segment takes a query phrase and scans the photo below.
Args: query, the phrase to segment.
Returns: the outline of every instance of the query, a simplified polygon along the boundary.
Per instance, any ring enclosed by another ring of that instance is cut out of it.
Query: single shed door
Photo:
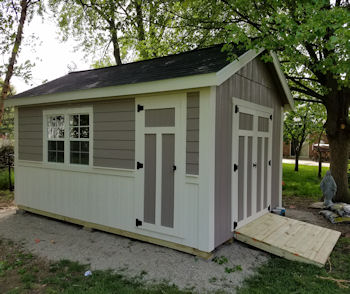
[[[176,236],[180,234],[179,221],[177,221],[175,212],[180,210],[182,193],[180,192],[181,188],[180,177],[179,175],[184,167],[184,161],[179,153],[182,147],[179,144],[181,135],[180,122],[180,106],[178,102],[153,101],[151,98],[143,102],[137,113],[136,125],[137,131],[136,141],[137,175],[137,186],[136,221],[135,223],[138,229],[151,231],[168,234]]]
[[[267,212],[271,202],[271,155],[272,150],[271,146],[272,138],[272,109],[264,107],[234,98],[233,113],[233,118],[232,155],[233,161],[232,184],[232,217],[233,215],[232,229],[238,228]]]

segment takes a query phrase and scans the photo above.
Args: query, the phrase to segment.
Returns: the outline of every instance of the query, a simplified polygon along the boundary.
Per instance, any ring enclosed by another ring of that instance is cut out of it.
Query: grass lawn
[[[331,266],[328,263],[325,268],[319,268],[315,266],[287,260],[273,256],[268,263],[259,268],[257,274],[245,281],[244,286],[237,292],[240,294],[252,294],[257,293],[262,294],[266,293],[283,294],[288,293],[323,294],[350,293],[350,238],[344,238],[339,240],[330,258]],[[341,283],[338,285],[336,281],[328,279],[343,280],[348,280],[348,283]],[[327,279],[322,279],[322,277]]]
[[[178,294],[191,293],[184,291],[179,291],[176,287],[163,284],[145,286],[142,278],[143,274],[131,279],[124,278],[122,272],[116,273],[109,271],[93,271],[91,276],[85,277],[84,274],[88,267],[87,265],[82,265],[76,262],[65,260],[50,263],[22,250],[20,246],[10,241],[0,240],[0,293],[6,293],[10,294],[21,293],[46,293],[51,294],[56,293],[79,294],[87,293],[96,294],[114,293],[137,294],[142,294],[149,293],[154,294],[158,293],[171,294]]]
[[[283,196],[291,196],[310,197],[314,199],[319,199],[322,195],[320,188],[320,184],[321,180],[317,177],[318,171],[318,166],[311,166],[299,165],[299,171],[297,172],[294,171],[294,164],[283,164],[283,181],[284,183],[282,187],[283,191]],[[322,166],[322,177],[324,176],[329,167]]]

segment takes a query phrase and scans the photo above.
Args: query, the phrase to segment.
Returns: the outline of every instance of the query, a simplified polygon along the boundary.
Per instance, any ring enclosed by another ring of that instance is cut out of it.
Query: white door
[[[136,200],[135,206],[136,210],[135,225],[139,230],[144,230],[176,236],[181,236],[182,228],[182,220],[179,216],[183,202],[182,186],[183,182],[182,177],[185,166],[184,157],[180,155],[184,152],[184,145],[180,142],[185,142],[183,121],[182,117],[183,113],[182,109],[183,99],[177,97],[177,99],[166,99],[163,97],[154,98],[136,99],[137,108],[136,117]]]
[[[260,216],[269,210],[271,202],[271,189],[272,125],[272,109],[234,98],[233,103],[232,150],[232,169],[232,217],[233,215],[232,229],[236,229]]]

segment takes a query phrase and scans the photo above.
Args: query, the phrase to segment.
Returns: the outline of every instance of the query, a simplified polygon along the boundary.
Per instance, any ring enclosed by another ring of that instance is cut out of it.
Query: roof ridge
[[[181,55],[183,55],[199,51],[206,50],[217,47],[224,46],[225,43],[219,43],[221,44],[212,45],[208,47],[201,48],[197,48],[189,51],[180,52],[164,56],[147,59],[143,60],[135,61],[118,65],[108,66],[99,68],[83,70],[73,71],[68,73],[69,75],[72,74],[86,72],[92,71],[101,70],[105,69],[118,67],[118,68],[132,64],[147,62],[154,61],[154,60],[166,58]]]

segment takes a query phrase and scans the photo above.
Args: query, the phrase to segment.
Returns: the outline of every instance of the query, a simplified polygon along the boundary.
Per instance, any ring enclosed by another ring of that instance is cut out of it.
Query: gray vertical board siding
[[[244,159],[246,150],[245,149],[245,139],[244,135],[239,137],[239,141],[238,148],[239,148],[238,153],[239,153],[238,160],[238,171],[237,169],[238,175],[238,221],[242,220],[244,216],[244,193],[245,185],[244,187],[245,175],[246,163]]]
[[[164,109],[149,109],[145,110],[145,127],[171,127],[175,126],[175,108],[166,108]]]
[[[215,185],[214,189],[215,193],[214,212],[215,230],[214,236],[215,246],[219,245],[231,238],[232,238],[231,227],[231,175],[232,161],[231,157],[232,151],[231,145],[232,131],[232,101],[228,98],[229,94],[228,87],[217,87],[216,96],[216,107],[215,130]]]
[[[246,206],[247,217],[250,217],[252,214],[252,180],[253,164],[252,157],[253,153],[252,151],[253,137],[251,136],[248,137],[248,141],[247,156],[248,154],[247,161],[247,188],[246,186],[247,192],[247,196],[246,194],[247,200],[247,208]]]
[[[279,172],[281,159],[280,158],[280,133],[281,123],[280,119],[281,113],[282,100],[285,99],[285,95],[282,91],[275,72],[270,66],[262,62],[259,58],[256,58],[216,88],[216,111],[215,162],[215,245],[216,247],[232,237],[231,228],[231,187],[232,165],[231,161],[232,119],[232,105],[231,98],[234,97],[274,109],[273,116],[272,163],[272,184],[271,207],[278,205],[279,191]]]
[[[144,174],[144,222],[148,223],[155,224],[156,199],[156,134],[145,134],[145,151]]]
[[[240,112],[239,115],[239,129],[242,130],[253,130],[253,115]]]
[[[261,132],[268,132],[269,130],[269,119],[264,117],[258,117],[258,131]]]
[[[283,127],[283,121],[281,121],[282,110],[280,105],[276,104],[274,106],[273,123],[272,121],[273,126],[272,133],[273,133],[272,146],[272,164],[271,169],[272,167],[271,176],[271,208],[273,208],[280,205],[279,202],[280,187],[281,183],[280,184],[281,179],[280,178],[279,173],[281,166],[281,154],[280,150],[281,146],[281,127]]]
[[[263,207],[264,209],[268,207],[267,199],[268,197],[267,192],[268,192],[267,188],[268,178],[268,160],[269,162],[268,154],[269,142],[269,138],[265,138],[264,141],[265,139],[264,145],[265,143],[264,150],[264,203]]]
[[[36,107],[18,107],[18,145],[19,146],[18,155],[20,160],[41,161],[43,160],[43,118],[42,109],[41,105]]]
[[[187,95],[187,114],[186,137],[186,173],[189,174],[198,175],[199,171],[199,111],[200,103],[199,92],[188,92]]]
[[[262,180],[261,182],[263,169],[262,164],[263,160],[262,159],[262,137],[258,137],[257,142],[257,199],[256,212],[257,212],[261,211],[262,203],[261,204],[262,194],[262,188],[261,190],[262,184]]]
[[[104,101],[98,101],[93,103],[94,115],[94,133],[93,137],[94,141],[94,151],[93,155],[94,159],[94,166],[117,168],[134,169],[135,163],[135,101],[134,97],[129,99],[119,99]]]
[[[174,172],[177,172],[173,170],[175,155],[175,138],[174,134],[162,134],[162,177],[161,200],[161,225],[168,227],[173,228],[174,224]]]

